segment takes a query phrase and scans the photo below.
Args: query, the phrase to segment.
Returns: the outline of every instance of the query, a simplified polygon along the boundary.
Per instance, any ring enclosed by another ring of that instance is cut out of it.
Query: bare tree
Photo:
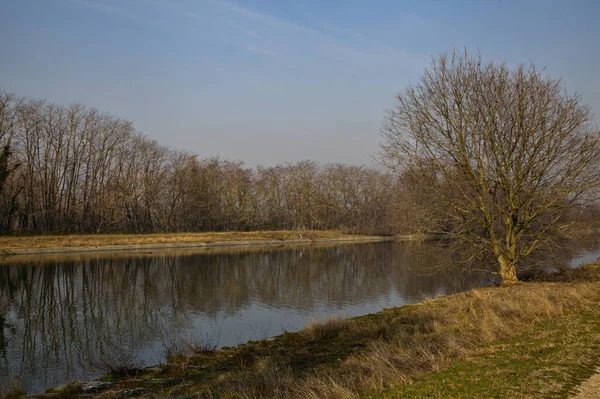
[[[13,95],[5,92],[0,89],[0,232],[10,229],[11,219],[16,209],[16,198],[19,192],[9,183],[12,183],[11,175],[19,166],[18,162],[14,162],[13,156],[14,148],[12,141],[18,129],[18,110],[21,105],[22,100],[17,98]]]
[[[6,181],[11,170],[10,164],[9,162],[11,154],[11,142],[16,130],[17,113],[17,109],[19,105],[19,100],[12,95],[4,92],[0,89],[0,192],[1,192],[5,181]]]
[[[481,55],[454,51],[450,56],[442,55],[434,60],[417,83],[411,85],[397,96],[397,105],[390,111],[382,129],[381,160],[395,170],[416,172],[423,192],[442,202],[442,210],[452,221],[458,236],[494,256],[503,285],[516,282],[519,260],[550,242],[554,233],[563,223],[565,213],[575,204],[589,198],[599,184],[600,133],[592,124],[589,107],[582,105],[580,96],[567,93],[560,80],[549,78],[533,65],[520,65],[511,70],[506,65],[484,60]]]

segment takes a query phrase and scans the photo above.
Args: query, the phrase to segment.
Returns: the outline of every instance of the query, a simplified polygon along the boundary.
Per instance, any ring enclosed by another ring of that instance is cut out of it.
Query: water
[[[592,263],[600,260],[600,248],[596,248],[588,250],[579,253],[572,258],[568,263],[568,267],[575,268],[580,267],[584,265]]]
[[[307,321],[334,315],[353,316],[376,312],[388,307],[398,306],[487,284],[485,279],[444,274],[424,275],[417,272],[423,265],[448,263],[438,244],[398,243],[387,242],[332,246],[287,247],[216,252],[137,254],[15,258],[9,263],[0,265],[0,388],[16,376],[23,381],[30,394],[74,380],[84,381],[96,378],[105,373],[97,367],[100,362],[121,359],[151,365],[165,361],[165,346],[180,340],[199,340],[215,342],[219,346],[229,346],[303,328]]]

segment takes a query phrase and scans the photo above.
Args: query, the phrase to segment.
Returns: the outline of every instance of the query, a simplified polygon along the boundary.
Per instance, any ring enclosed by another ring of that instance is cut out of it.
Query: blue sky
[[[596,113],[600,114],[600,1],[439,0],[435,1],[281,0],[248,1],[192,0],[0,0],[0,88],[17,94],[67,104],[77,101],[134,122],[139,130],[162,143],[199,154],[241,160],[252,166],[311,159],[322,162],[369,164],[379,141],[379,129],[386,109],[394,105],[394,95],[419,76],[431,60],[431,56],[457,48],[481,51],[485,57],[510,64],[532,61],[547,68],[547,74],[562,78],[569,91],[578,91]]]

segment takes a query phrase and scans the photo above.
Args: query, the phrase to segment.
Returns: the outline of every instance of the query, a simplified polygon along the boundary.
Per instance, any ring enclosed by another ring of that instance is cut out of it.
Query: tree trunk
[[[498,257],[499,270],[501,278],[501,285],[508,285],[517,283],[518,281],[515,264],[507,259],[503,254]]]

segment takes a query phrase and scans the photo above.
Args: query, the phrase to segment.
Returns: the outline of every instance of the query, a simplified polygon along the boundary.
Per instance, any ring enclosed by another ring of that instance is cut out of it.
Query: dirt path
[[[572,397],[572,399],[600,399],[600,368],[597,374],[594,375],[580,385],[578,389],[578,394]]]

